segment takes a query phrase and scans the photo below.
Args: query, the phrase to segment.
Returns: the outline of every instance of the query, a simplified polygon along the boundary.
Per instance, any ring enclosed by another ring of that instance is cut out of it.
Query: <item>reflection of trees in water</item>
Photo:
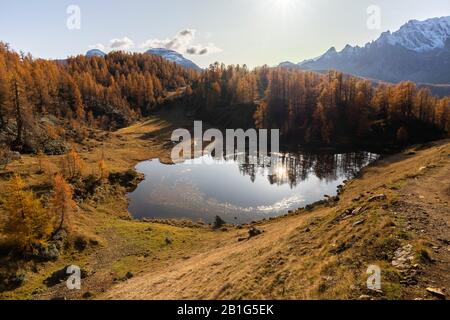
[[[328,182],[334,181],[340,178],[349,179],[353,177],[365,166],[378,159],[379,155],[366,152],[355,152],[353,153],[340,154],[324,153],[316,154],[312,153],[292,154],[284,154],[275,158],[274,166],[271,166],[270,157],[260,157],[255,161],[250,161],[249,155],[241,156],[235,156],[235,160],[239,163],[239,171],[245,176],[249,176],[252,182],[254,182],[258,174],[266,175],[271,184],[283,185],[287,183],[293,188],[313,174],[321,180]]]

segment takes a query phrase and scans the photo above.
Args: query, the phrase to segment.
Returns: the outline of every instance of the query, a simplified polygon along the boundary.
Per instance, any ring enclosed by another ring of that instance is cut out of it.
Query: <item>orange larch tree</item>
[[[69,232],[71,228],[72,216],[75,211],[77,207],[76,203],[73,199],[73,190],[69,183],[65,179],[61,174],[55,174],[53,182],[53,194],[50,200],[50,208],[55,217],[57,223],[56,232],[64,229]]]
[[[2,193],[3,203],[3,207],[7,215],[3,230],[9,240],[13,241],[18,247],[22,252],[33,253],[39,245],[43,245],[48,241],[53,229],[53,220],[48,210],[44,209],[40,200],[36,197],[32,191],[26,190],[26,184],[19,175],[14,175],[7,184],[4,193]]]

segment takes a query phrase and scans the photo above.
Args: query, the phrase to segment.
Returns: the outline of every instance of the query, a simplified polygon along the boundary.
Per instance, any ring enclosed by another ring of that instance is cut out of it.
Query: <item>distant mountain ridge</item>
[[[399,45],[410,50],[418,52],[425,52],[437,49],[441,49],[445,47],[447,39],[450,37],[450,17],[443,17],[430,19],[424,21],[412,20],[405,24],[396,32],[392,33],[388,31],[382,34],[379,39],[375,42],[380,44]]]
[[[163,48],[157,48],[151,49],[144,53],[154,55],[160,56],[165,59],[172,62],[176,63],[182,66],[187,69],[191,69],[193,70],[200,71],[201,69],[200,67],[190,60],[187,59],[182,55],[176,51]],[[86,54],[87,57],[103,57],[107,55],[106,53],[98,49],[90,49]]]
[[[392,82],[397,82],[405,80],[409,80],[421,83],[436,84],[450,84],[450,17],[441,17],[423,21],[411,20],[394,33],[389,31],[382,33],[378,39],[367,44],[363,47],[347,45],[340,53],[333,47],[320,57],[295,64],[290,62],[284,62],[279,66],[317,71],[323,71],[333,69],[358,76]]]
[[[174,62],[188,69],[191,69],[199,71],[202,69],[200,67],[190,60],[185,58],[183,55],[173,50],[162,48],[154,48],[147,51],[145,52],[148,54],[157,55],[162,57],[167,60]]]
[[[107,54],[102,51],[98,49],[93,49],[89,50],[86,54],[87,57],[102,57],[107,56],[105,55]]]

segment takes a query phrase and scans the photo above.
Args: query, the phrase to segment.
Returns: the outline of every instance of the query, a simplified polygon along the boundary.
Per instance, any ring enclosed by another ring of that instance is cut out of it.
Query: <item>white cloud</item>
[[[156,48],[164,48],[177,51],[183,53],[187,48],[193,41],[195,37],[196,30],[186,29],[179,32],[174,38],[170,39],[169,38],[165,39],[150,39],[142,43],[141,47],[145,49]]]
[[[215,53],[219,53],[223,51],[222,49],[216,46],[212,43],[209,43],[209,44],[205,46],[201,45],[194,45],[187,48],[186,51],[187,54],[196,55],[203,55]]]
[[[210,42],[207,46],[199,44],[193,44],[194,40],[195,40],[196,30],[190,29],[185,29],[179,32],[178,32],[176,36],[172,38],[162,39],[150,39],[142,43],[140,47],[145,49],[158,48],[163,48],[173,50],[183,54],[196,55],[202,55],[221,52],[222,50]]]
[[[130,49],[134,47],[134,43],[131,39],[127,37],[124,37],[120,39],[114,39],[110,40],[110,45],[108,46],[112,49],[117,50],[125,50]]]

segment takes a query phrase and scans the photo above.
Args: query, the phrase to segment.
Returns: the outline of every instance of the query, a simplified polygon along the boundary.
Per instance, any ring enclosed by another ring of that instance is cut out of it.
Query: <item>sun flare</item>
[[[280,14],[285,18],[292,15],[293,13],[297,11],[297,9],[303,7],[305,3],[306,0],[266,0],[267,7],[272,15],[279,16]]]
[[[275,6],[279,7],[277,8],[287,9],[292,8],[295,2],[295,0],[273,0]]]
[[[277,177],[277,178],[282,179],[286,178],[288,174],[287,168],[284,166],[280,165],[275,168],[274,172]]]

